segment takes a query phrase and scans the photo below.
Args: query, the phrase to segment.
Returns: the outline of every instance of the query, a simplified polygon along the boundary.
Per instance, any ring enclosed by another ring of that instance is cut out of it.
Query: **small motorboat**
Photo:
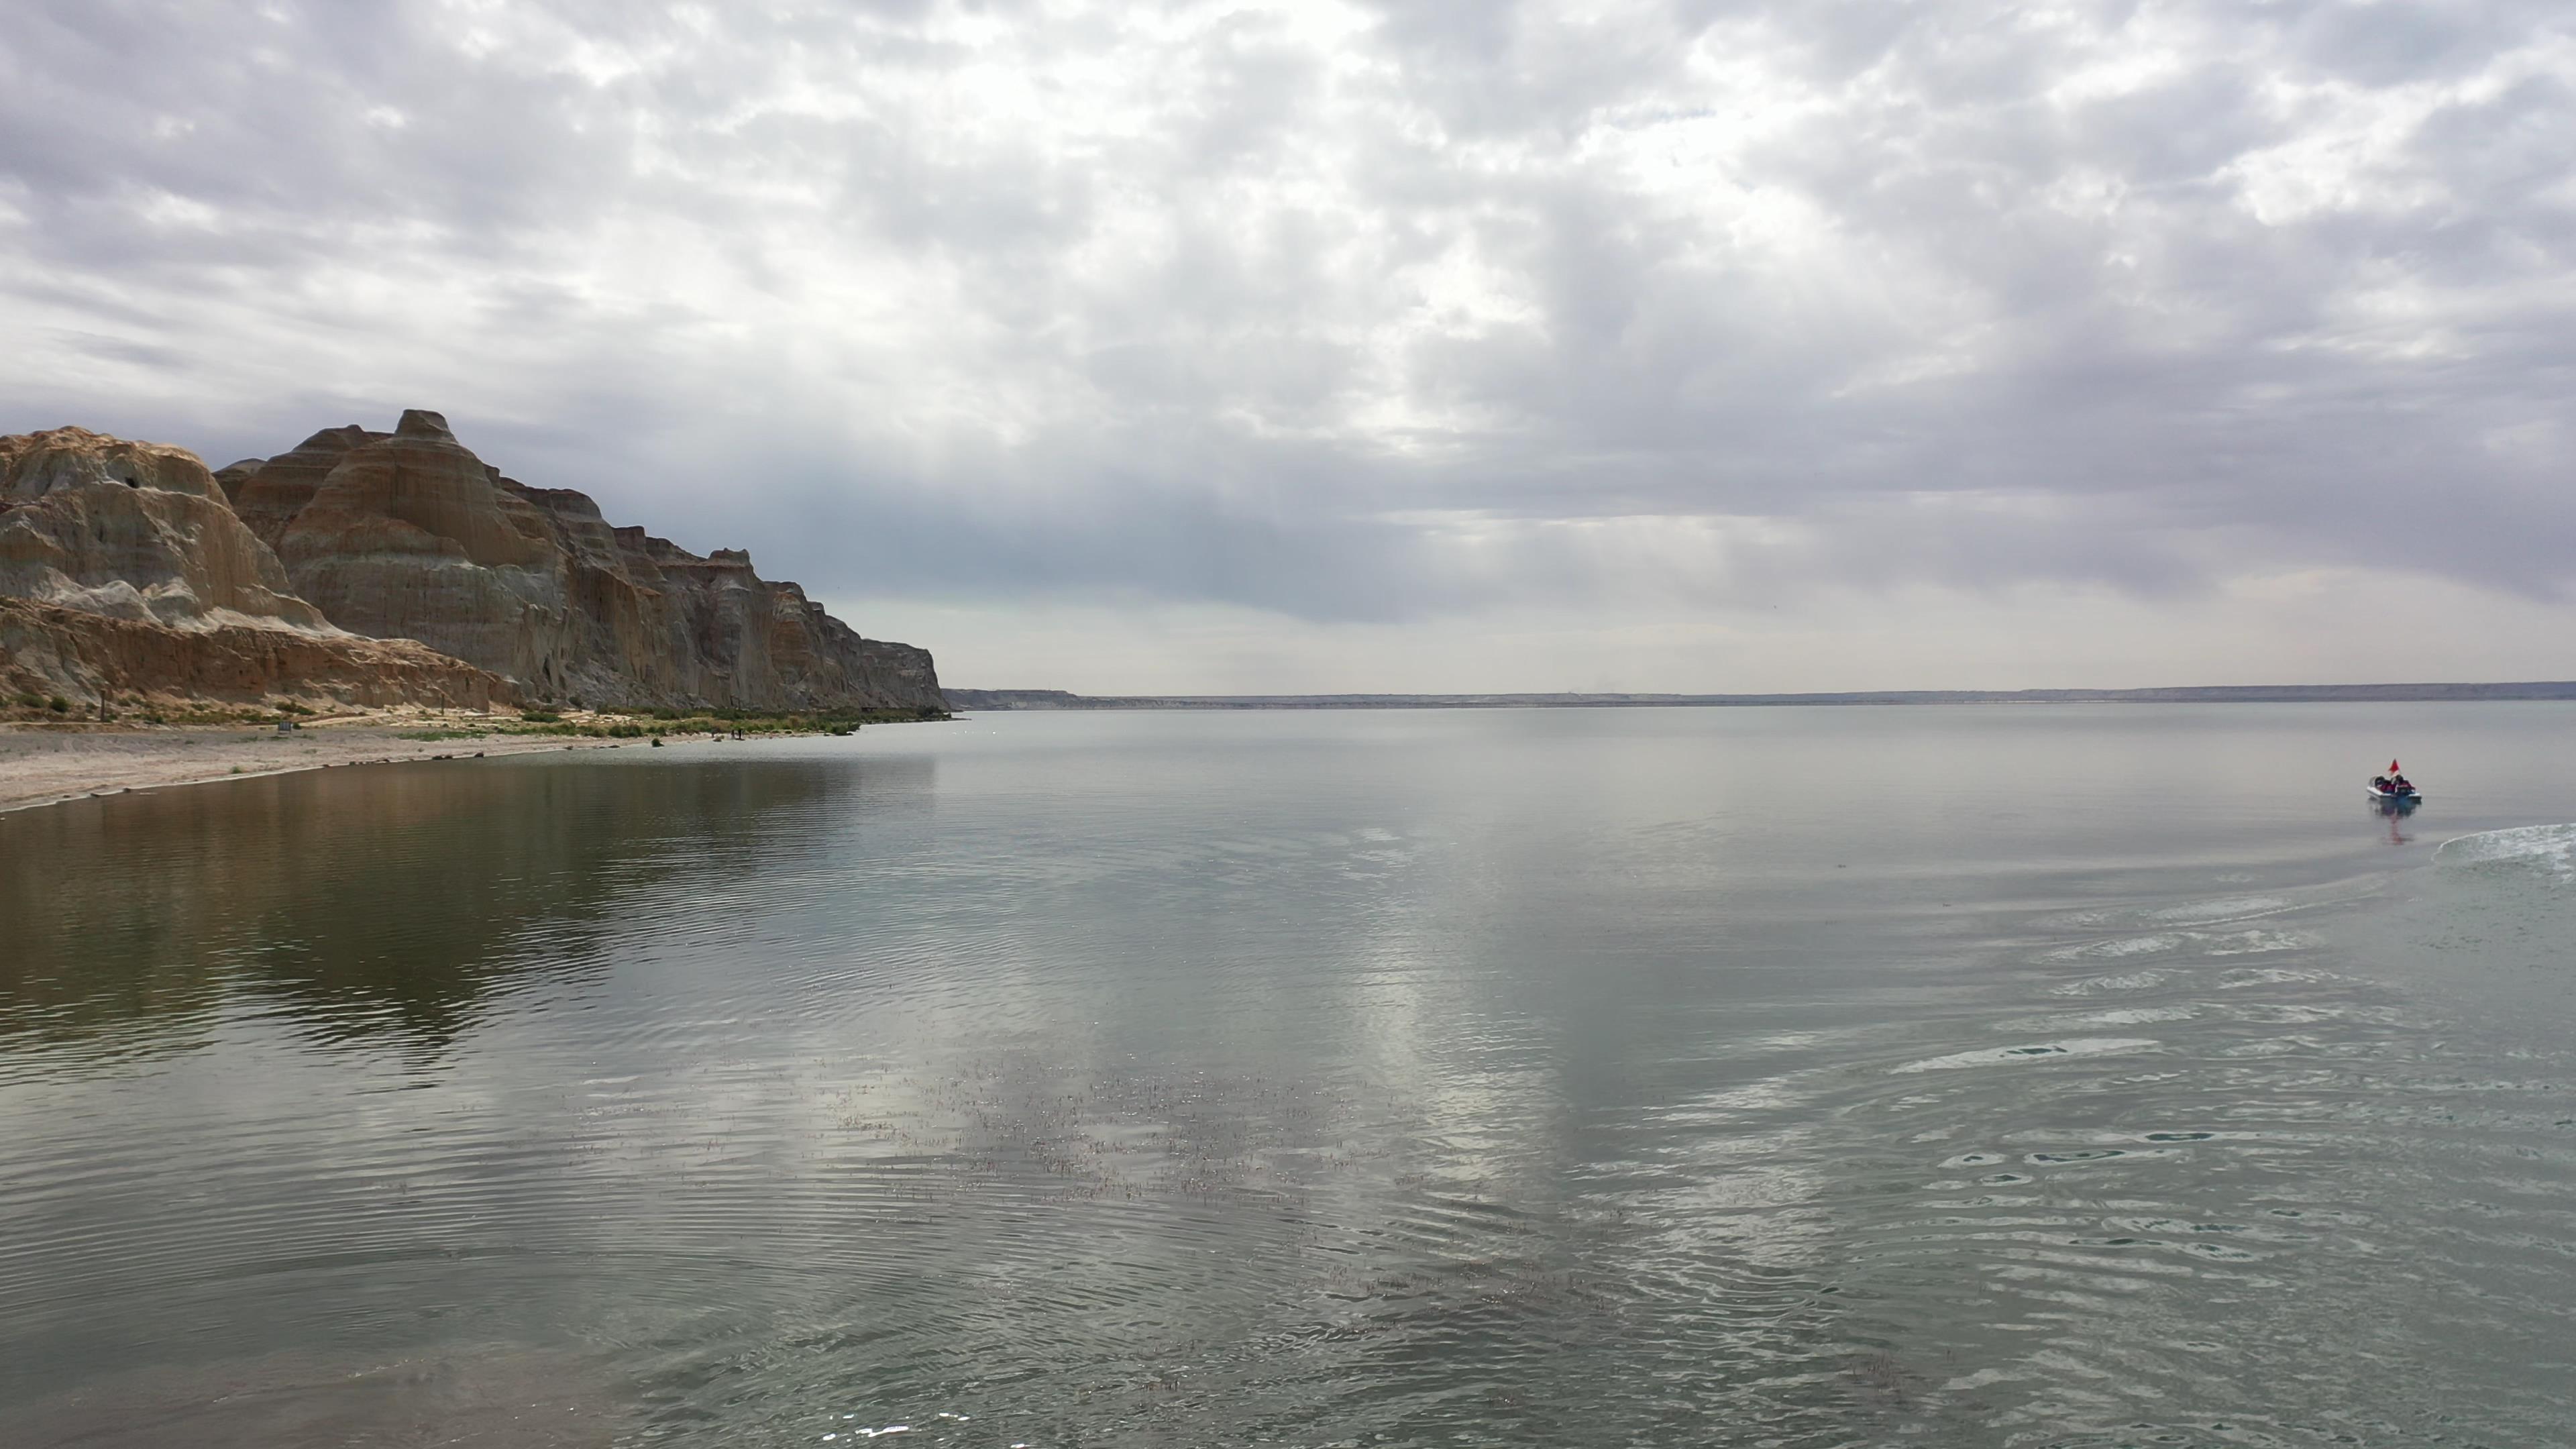
[[[2387,774],[2372,777],[2366,792],[2368,798],[2378,805],[2410,808],[2421,803],[2423,797],[2419,789],[2404,777],[2397,761],[2393,759]]]

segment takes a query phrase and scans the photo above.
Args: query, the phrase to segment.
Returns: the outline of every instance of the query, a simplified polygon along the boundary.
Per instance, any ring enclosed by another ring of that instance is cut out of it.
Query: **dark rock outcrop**
[[[226,468],[226,486],[242,516],[281,556],[294,588],[340,627],[380,638],[410,638],[505,676],[536,698],[577,699],[590,705],[922,709],[944,709],[930,655],[910,646],[865,639],[806,598],[797,585],[762,580],[739,550],[700,557],[638,528],[612,528],[590,497],[568,490],[532,488],[501,476],[456,440],[442,416],[411,410],[390,434],[350,427],[323,431],[275,460]]]
[[[320,485],[347,452],[360,444],[387,437],[353,425],[317,432],[289,452],[267,460],[251,459],[231,464],[216,475],[242,520],[274,549],[287,524],[312,500]]]

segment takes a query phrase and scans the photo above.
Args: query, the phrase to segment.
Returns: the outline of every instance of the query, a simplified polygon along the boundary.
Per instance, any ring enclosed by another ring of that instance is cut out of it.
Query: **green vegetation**
[[[151,722],[193,726],[251,724],[273,724],[280,717],[259,710],[214,708],[210,709],[185,709],[174,712],[157,711],[143,716]]]
[[[927,709],[804,710],[766,711],[731,708],[685,708],[652,707],[622,711],[628,714],[711,729],[719,721],[729,729],[738,727],[749,731],[763,725],[786,726],[801,730],[825,729],[844,724],[854,729],[861,724],[924,721],[948,718],[947,711]]]
[[[534,735],[625,740],[714,734],[727,736],[852,735],[865,725],[946,719],[946,712],[934,709],[798,710],[767,711],[732,708],[637,707],[568,720],[557,708],[534,702],[514,714],[383,721],[387,724],[413,723],[395,737],[422,742],[460,741],[494,735]],[[263,729],[283,723],[310,723],[326,711],[294,700],[273,699],[265,706],[171,703],[131,693],[78,709],[66,696],[0,692],[0,716],[68,721],[76,719],[125,720],[156,725],[207,727],[248,726]]]
[[[921,721],[947,718],[944,711],[917,709],[837,711],[759,711],[732,709],[639,708],[588,722],[567,722],[550,710],[524,710],[517,721],[498,724],[495,732],[506,734],[604,738],[637,738],[711,733],[757,735],[851,734],[866,724]]]

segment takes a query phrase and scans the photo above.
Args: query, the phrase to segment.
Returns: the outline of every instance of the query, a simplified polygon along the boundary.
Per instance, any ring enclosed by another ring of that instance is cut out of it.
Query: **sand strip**
[[[647,741],[540,735],[481,735],[465,739],[417,740],[400,736],[440,729],[440,721],[411,718],[327,722],[281,735],[269,726],[200,727],[93,725],[0,725],[0,813],[89,796],[276,774],[298,770],[445,757],[468,760],[480,756],[616,747],[649,748]],[[676,734],[667,743],[681,746],[692,738]]]

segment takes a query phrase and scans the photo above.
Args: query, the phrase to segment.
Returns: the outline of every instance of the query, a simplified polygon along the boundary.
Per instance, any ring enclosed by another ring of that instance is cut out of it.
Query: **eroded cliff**
[[[340,632],[229,626],[185,630],[18,599],[0,598],[0,692],[13,697],[62,697],[85,712],[105,700],[182,704],[204,702],[263,705],[281,700],[368,707],[408,705],[483,710],[518,699],[509,682],[410,640],[375,640]]]
[[[328,628],[323,613],[295,595],[280,563],[235,514],[203,463],[186,450],[119,439],[77,428],[0,438],[0,594],[123,619],[185,629],[260,623],[309,629]]]
[[[480,707],[513,694],[502,678],[413,642],[362,639],[331,625],[316,607],[296,594],[276,555],[242,522],[201,460],[185,450],[67,428],[0,438],[0,673],[0,688],[94,704],[107,697],[137,695],[259,703],[278,696],[357,704],[428,703]]]
[[[230,699],[313,692],[354,703],[462,703],[525,698],[609,707],[943,710],[931,656],[915,647],[863,638],[789,583],[762,580],[739,550],[697,555],[639,528],[612,527],[587,495],[508,480],[464,447],[437,413],[407,411],[391,433],[351,426],[322,430],[288,452],[211,471],[188,451],[70,429],[0,439],[0,598],[24,601],[0,622],[0,659],[14,688],[64,692],[87,703],[114,692],[160,692]]]
[[[739,550],[697,555],[639,528],[613,528],[592,499],[576,491],[528,487],[502,475],[461,444],[438,413],[407,411],[390,434],[350,427],[326,430],[276,459],[227,467],[225,482],[242,516],[275,548],[296,591],[341,627],[372,636],[412,638],[508,677],[536,698],[574,700],[595,706],[708,706],[759,709],[852,708],[941,710],[943,706],[930,654],[910,646],[863,638],[788,583],[762,580]]]

